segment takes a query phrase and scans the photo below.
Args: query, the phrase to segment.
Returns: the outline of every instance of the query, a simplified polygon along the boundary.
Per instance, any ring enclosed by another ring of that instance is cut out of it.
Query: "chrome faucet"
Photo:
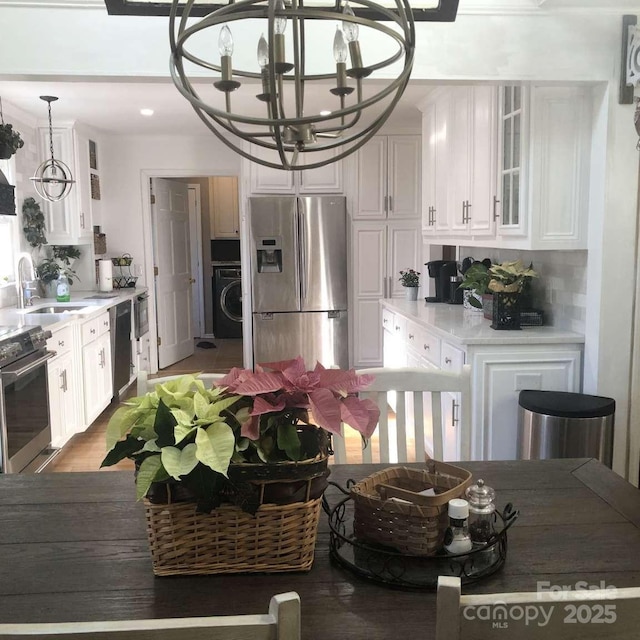
[[[24,308],[32,305],[33,299],[40,299],[40,296],[36,294],[38,287],[32,258],[29,254],[21,253],[19,259],[17,269],[17,300],[18,308]]]

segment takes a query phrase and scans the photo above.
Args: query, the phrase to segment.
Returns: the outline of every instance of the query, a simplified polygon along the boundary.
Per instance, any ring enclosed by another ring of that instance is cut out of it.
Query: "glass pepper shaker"
[[[469,533],[473,543],[483,544],[486,543],[494,532],[495,493],[494,489],[486,485],[482,479],[478,479],[477,483],[467,488],[465,493],[469,504]]]

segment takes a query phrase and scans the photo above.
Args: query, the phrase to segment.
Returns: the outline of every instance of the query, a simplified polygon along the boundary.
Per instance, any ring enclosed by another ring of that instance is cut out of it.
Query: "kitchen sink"
[[[68,306],[51,306],[43,307],[27,311],[25,313],[59,314],[86,309],[88,306],[76,306],[70,305]]]

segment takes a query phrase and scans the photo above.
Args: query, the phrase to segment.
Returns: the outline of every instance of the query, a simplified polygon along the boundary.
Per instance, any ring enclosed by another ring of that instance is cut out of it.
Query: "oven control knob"
[[[18,355],[22,352],[22,344],[15,342],[11,342],[4,345],[0,346],[0,359],[5,360],[14,357]]]
[[[52,337],[51,331],[47,330],[42,330],[33,333],[31,337],[34,344],[38,345],[46,343],[46,340]]]

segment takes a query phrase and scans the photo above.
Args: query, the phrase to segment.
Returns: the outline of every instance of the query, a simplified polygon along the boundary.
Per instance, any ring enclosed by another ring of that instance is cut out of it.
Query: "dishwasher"
[[[132,357],[131,331],[132,327],[132,306],[130,300],[121,303],[109,309],[110,318],[111,348],[113,379],[113,399],[118,399],[120,391],[129,384],[131,375]]]

